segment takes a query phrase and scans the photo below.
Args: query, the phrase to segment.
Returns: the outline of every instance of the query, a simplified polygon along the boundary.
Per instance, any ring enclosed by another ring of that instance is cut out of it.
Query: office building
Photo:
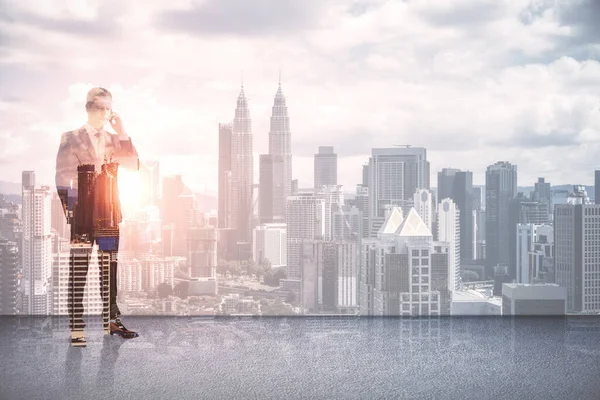
[[[288,115],[288,110],[285,97],[282,92],[281,81],[279,81],[278,89],[276,93],[270,121],[269,142],[269,154],[275,156],[280,156],[282,164],[281,172],[283,184],[283,199],[292,194],[292,161],[291,140],[290,123]],[[260,221],[263,222],[275,222],[273,221]]]
[[[569,199],[570,204],[556,204],[554,208],[554,239],[555,261],[555,275],[556,283],[567,288],[567,307],[569,312],[600,312],[600,240],[598,234],[600,230],[600,205],[584,203],[585,199],[581,191],[577,191],[574,196]]]
[[[17,243],[8,240],[4,238],[0,237],[0,315],[14,315],[18,313],[17,306],[18,277],[19,271],[19,257]]]
[[[438,207],[438,234],[437,236],[439,241],[448,243],[449,250],[448,281],[448,289],[453,291],[460,289],[460,270],[461,258],[460,254],[461,250],[460,243],[461,232],[460,227],[460,211],[451,198],[445,198],[440,203]]]
[[[510,201],[517,195],[517,166],[504,161],[500,161],[492,165],[488,166],[486,173],[486,233],[485,237],[486,265],[486,278],[493,278],[494,274],[494,268],[499,266],[508,268],[510,261],[510,230],[509,215]]]
[[[431,192],[427,189],[417,189],[413,196],[413,201],[414,207],[416,211],[419,215],[430,231],[432,231],[432,226],[434,218],[434,211],[433,209],[434,205]]]
[[[438,172],[438,202],[446,198],[452,199],[460,212],[460,229],[461,235],[460,239],[461,259],[466,260],[471,260],[476,259],[476,235],[474,217],[472,211],[476,209],[481,211],[481,188],[473,188],[473,181],[472,172],[449,168],[445,168],[440,172]]]
[[[237,101],[237,105],[233,122],[231,138],[231,203],[230,212],[231,228],[237,230],[237,237],[238,243],[250,243],[252,234],[251,223],[253,212],[252,192],[253,188],[253,137],[251,127],[251,121],[247,98],[242,87]]]
[[[34,174],[23,172],[23,202],[22,215],[23,227],[21,252],[21,259],[23,271],[23,276],[21,281],[22,307],[21,313],[33,315],[48,315],[51,309],[50,289],[52,269],[51,197],[50,187],[42,187],[38,189],[30,185],[35,181]]]
[[[314,155],[314,185],[315,189],[319,189],[324,186],[337,185],[337,156],[332,146],[320,146],[317,154]]]
[[[232,155],[231,141],[232,133],[232,124],[219,124],[219,149],[218,172],[218,228],[225,229],[231,228],[232,224],[231,219],[231,212],[232,200],[231,196],[232,182],[231,167],[232,163],[231,159]]]
[[[261,224],[272,223],[285,223],[285,202],[287,196],[285,192],[284,177],[285,168],[283,156],[270,154],[266,155],[260,155],[259,170],[259,219]],[[290,192],[291,190],[291,180],[290,182]]]
[[[287,260],[286,275],[288,279],[301,279],[301,273],[300,264],[302,240],[323,240],[326,233],[325,216],[325,199],[314,195],[306,194],[288,197],[287,202]]]
[[[553,248],[553,227],[550,225],[527,223],[525,224],[518,224],[516,230],[516,273],[515,277],[516,283],[530,284],[536,281],[547,280],[552,272]]]
[[[533,284],[511,283],[504,283],[502,289],[502,315],[522,315],[535,316],[548,315],[552,316],[563,315],[567,314],[567,288],[554,284]]]
[[[413,208],[403,216],[400,208],[393,208],[380,229],[376,239],[367,239],[363,241],[359,304],[361,315],[400,315],[405,316],[440,315],[443,304],[439,290],[433,288],[448,288],[448,261],[447,244],[433,242],[431,232]]]
[[[287,225],[282,223],[272,223],[270,224],[262,224],[256,227],[253,232],[253,260],[257,265],[268,263],[272,268],[287,266]]]
[[[375,238],[379,229],[385,221],[387,210],[394,207],[399,207],[407,210],[414,205],[414,194],[417,189],[430,189],[429,174],[429,163],[426,156],[426,149],[422,148],[406,146],[400,146],[392,148],[378,148],[372,149],[372,155],[369,160],[369,164],[366,169],[369,175],[368,179],[369,207],[369,237]]]

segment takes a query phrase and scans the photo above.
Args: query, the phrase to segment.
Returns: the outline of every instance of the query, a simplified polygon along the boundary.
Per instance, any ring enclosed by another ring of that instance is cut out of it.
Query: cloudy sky
[[[0,180],[19,182],[21,170],[35,170],[40,182],[53,183],[55,157],[61,133],[82,126],[86,119],[84,100],[90,86],[105,86],[114,93],[114,109],[119,112],[142,158],[160,160],[164,174],[182,173],[191,189],[216,193],[218,123],[232,121],[242,74],[251,112],[255,154],[268,152],[268,125],[280,68],[291,121],[294,177],[299,178],[301,187],[312,186],[312,158],[319,145],[334,145],[339,156],[339,180],[349,191],[361,179],[360,167],[368,158],[371,148],[403,144],[427,147],[434,186],[437,171],[446,166],[471,170],[476,184],[484,183],[485,166],[502,159],[519,165],[519,185],[531,185],[538,176],[546,176],[553,184],[593,182],[593,168],[600,168],[600,6],[599,0],[435,0],[392,1],[374,0],[171,0],[121,1],[91,0],[0,0]]]

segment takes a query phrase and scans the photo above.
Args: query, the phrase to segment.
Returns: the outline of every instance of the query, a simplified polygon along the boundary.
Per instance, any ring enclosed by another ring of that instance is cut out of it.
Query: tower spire
[[[281,67],[279,70],[279,74],[278,81],[279,86],[281,86]]]
[[[244,83],[243,70],[241,70],[241,88],[243,91]]]

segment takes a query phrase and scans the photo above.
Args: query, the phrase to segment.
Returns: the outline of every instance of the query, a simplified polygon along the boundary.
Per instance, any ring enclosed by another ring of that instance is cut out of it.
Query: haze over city
[[[600,14],[597,2],[582,8],[578,1],[459,1],[452,4],[430,1],[263,1],[241,6],[233,0],[195,2],[175,0],[123,4],[111,1],[61,2],[2,2],[0,69],[0,116],[4,123],[0,138],[0,180],[19,183],[22,170],[35,170],[40,183],[51,184],[60,133],[80,127],[85,121],[84,94],[93,85],[105,85],[114,95],[114,108],[119,112],[143,159],[160,159],[162,174],[183,174],[185,183],[195,191],[217,194],[218,122],[231,122],[242,82],[248,101],[254,139],[255,182],[258,174],[258,155],[268,152],[269,120],[280,73],[289,112],[293,159],[293,175],[302,187],[312,187],[313,157],[320,145],[333,145],[338,156],[338,183],[350,192],[361,179],[361,166],[368,161],[371,148],[405,144],[427,148],[432,182],[444,166],[473,171],[473,184],[484,184],[486,167],[496,160],[507,160],[519,167],[519,185],[531,186],[539,175],[556,185],[570,183],[591,184],[600,146],[600,69],[597,24]]]

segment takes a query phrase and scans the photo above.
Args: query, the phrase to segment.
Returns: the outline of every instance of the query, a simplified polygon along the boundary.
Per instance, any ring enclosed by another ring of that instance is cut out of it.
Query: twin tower
[[[255,196],[253,195],[254,183],[253,135],[252,134],[250,112],[243,85],[238,98],[233,123],[219,124],[219,156],[218,169],[219,191],[218,208],[219,228],[227,237],[221,238],[230,244],[228,253],[237,259],[248,259],[251,255],[251,241],[254,222]],[[260,222],[284,222],[286,197],[291,194],[292,170],[291,135],[286,101],[279,81],[278,87],[274,100],[270,122],[269,141],[269,154],[260,156],[260,195],[259,215]]]

